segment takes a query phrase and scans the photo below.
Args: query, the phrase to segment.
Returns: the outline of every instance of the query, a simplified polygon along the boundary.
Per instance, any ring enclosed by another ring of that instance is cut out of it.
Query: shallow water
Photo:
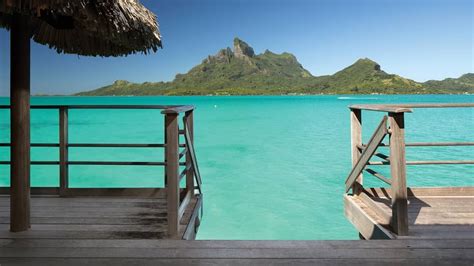
[[[343,215],[342,197],[345,179],[350,171],[350,134],[348,105],[359,103],[474,102],[474,96],[468,95],[385,96],[376,95],[346,96],[269,96],[247,97],[35,97],[32,104],[194,104],[197,108],[195,112],[196,147],[204,188],[204,218],[198,234],[198,239],[356,239],[357,233]],[[70,110],[69,142],[75,143],[163,143],[163,118],[157,110]],[[441,141],[474,141],[474,109],[459,108],[455,109],[417,109],[406,117],[406,142]],[[123,166],[70,166],[71,187],[142,187],[163,185],[163,172],[161,167]],[[474,166],[445,165],[441,166],[408,166],[408,183],[412,186],[474,186]],[[163,149],[101,149],[75,148],[70,150],[70,160],[159,161],[163,159]],[[58,142],[58,112],[53,110],[32,110],[32,142]],[[425,148],[407,148],[407,157],[411,160],[474,160],[474,147]],[[58,186],[58,166],[32,166],[32,186]],[[367,142],[383,113],[363,112],[364,138]],[[32,148],[32,160],[58,160],[58,152],[56,148]],[[0,143],[9,141],[8,110],[0,110]],[[0,165],[0,185],[9,185],[9,167]],[[9,160],[9,148],[0,148],[0,160]],[[366,184],[376,186],[385,185],[374,178],[366,177]],[[375,168],[389,176],[387,165]],[[0,98],[0,104],[8,104],[8,98]]]

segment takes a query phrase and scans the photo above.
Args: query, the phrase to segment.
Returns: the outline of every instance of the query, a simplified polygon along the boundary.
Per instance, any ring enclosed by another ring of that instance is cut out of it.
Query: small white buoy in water
[[[219,106],[215,105],[214,104],[214,108],[217,108]]]

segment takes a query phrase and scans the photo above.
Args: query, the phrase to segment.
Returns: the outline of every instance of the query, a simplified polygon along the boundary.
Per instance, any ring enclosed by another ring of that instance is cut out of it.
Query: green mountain
[[[253,48],[243,41],[236,37],[233,47],[220,50],[216,55],[209,56],[185,74],[177,74],[173,82],[147,82],[140,84],[123,81],[117,81],[111,85],[95,90],[76,94],[93,96],[110,95],[251,95],[274,94],[321,94],[356,94],[379,93],[389,94],[404,93],[474,93],[474,74],[467,74],[457,79],[446,79],[442,81],[429,81],[425,83],[421,83],[392,74],[388,74],[381,69],[380,65],[369,59],[360,59],[350,66],[332,75],[315,77],[301,65],[295,56],[289,53],[276,54],[268,50],[261,54],[255,54]]]
[[[383,93],[387,94],[402,93],[408,93],[421,90],[424,87],[419,83],[412,80],[406,79],[397,75],[389,74],[382,70],[379,64],[369,59],[365,58],[366,59],[360,59],[352,65],[330,76],[329,75],[323,83],[331,92],[342,93],[367,93]]]
[[[430,88],[433,90],[442,90],[448,88],[455,92],[463,93],[464,92],[468,92],[470,91],[465,89],[467,88],[471,88],[470,92],[472,93],[472,88],[474,88],[474,73],[467,73],[469,74],[465,74],[458,78],[448,78],[440,81],[432,80],[428,81],[424,83],[426,87]]]

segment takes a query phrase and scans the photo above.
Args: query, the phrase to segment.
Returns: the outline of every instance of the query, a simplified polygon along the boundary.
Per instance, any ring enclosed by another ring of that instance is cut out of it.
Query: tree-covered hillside
[[[474,93],[474,74],[466,74],[456,79],[451,78],[440,81],[430,81],[422,83],[384,72],[377,63],[369,59],[360,59],[350,66],[332,75],[322,76],[314,76],[301,65],[295,56],[289,53],[276,54],[268,50],[261,54],[255,54],[253,48],[236,37],[232,48],[221,49],[216,55],[209,56],[185,74],[177,74],[173,82],[146,82],[141,84],[131,83],[123,80],[117,81],[111,85],[95,90],[76,94],[93,96],[108,95],[254,95],[277,94],[364,94],[373,93],[396,94],[457,93]]]

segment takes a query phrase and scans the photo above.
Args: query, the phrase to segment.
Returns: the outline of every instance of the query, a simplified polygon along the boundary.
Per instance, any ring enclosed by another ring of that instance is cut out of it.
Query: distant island
[[[446,94],[474,93],[474,73],[465,74],[458,78],[448,78],[440,81],[432,80],[422,83],[393,74],[389,74],[382,70],[379,64],[367,58],[357,60],[354,64],[332,75],[320,76],[314,76],[301,65],[293,54],[287,53],[277,54],[267,50],[261,54],[256,54],[251,46],[235,37],[233,48],[222,49],[215,56],[209,56],[185,74],[177,74],[174,80],[170,82],[147,82],[139,84],[121,80],[117,81],[111,85],[94,90],[75,94],[80,96],[137,95],[280,95],[305,94]]]

